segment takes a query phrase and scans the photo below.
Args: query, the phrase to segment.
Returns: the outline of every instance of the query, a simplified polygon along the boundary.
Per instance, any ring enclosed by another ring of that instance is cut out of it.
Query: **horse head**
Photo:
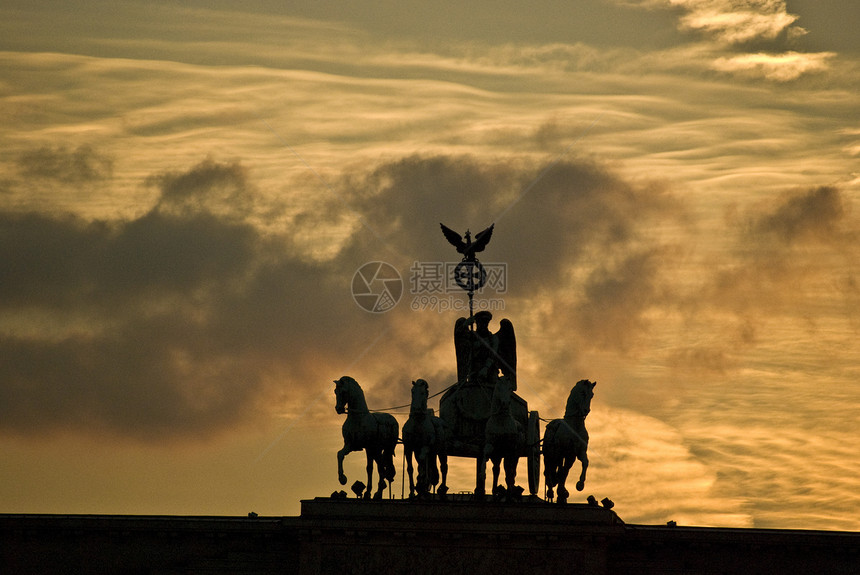
[[[426,413],[427,409],[427,402],[429,395],[429,385],[424,379],[419,379],[412,382],[411,396],[412,396],[410,411],[416,413]]]
[[[491,413],[497,413],[508,412],[513,391],[516,385],[512,379],[507,376],[503,375],[497,379],[493,389],[491,404]]]
[[[594,395],[594,388],[597,382],[592,382],[586,379],[577,382],[571,390],[566,407],[565,418],[572,417],[585,417],[589,414],[591,401]]]
[[[352,378],[348,376],[344,376],[337,380],[334,380],[335,386],[336,405],[335,407],[337,414],[342,414],[346,412],[346,407],[350,402],[353,386],[357,386],[357,382]]]

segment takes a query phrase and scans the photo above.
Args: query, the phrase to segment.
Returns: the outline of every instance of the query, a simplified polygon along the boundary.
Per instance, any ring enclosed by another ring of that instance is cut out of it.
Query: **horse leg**
[[[381,452],[378,452],[374,459],[376,463],[379,480],[377,492],[373,495],[375,500],[382,500],[383,498],[385,489],[388,485],[386,470],[385,454]]]
[[[558,503],[562,504],[566,503],[570,492],[566,489],[566,480],[574,460],[575,459],[565,456],[564,456],[559,460],[557,479],[557,485]]]
[[[435,450],[428,450],[428,467],[429,487],[433,488],[440,482],[440,474],[437,462],[437,454]]]
[[[418,470],[417,485],[418,497],[424,497],[429,490],[428,479],[428,468],[427,462],[428,456],[428,449],[426,446],[422,446],[416,453],[417,466]]]
[[[393,484],[396,474],[395,458],[396,454],[396,447],[398,439],[397,433],[395,433],[388,448],[382,450],[387,471],[386,477],[390,485]]]
[[[366,490],[364,494],[365,499],[371,499],[372,485],[373,469],[374,459],[372,451],[369,447],[365,449],[367,462],[366,465],[367,479]]]
[[[337,452],[338,470],[338,477],[340,485],[345,485],[347,482],[347,478],[343,471],[343,463],[345,455],[351,452],[353,450],[345,443],[343,448]]]
[[[556,468],[557,464],[554,455],[544,447],[544,472],[546,495],[548,501],[553,501],[554,497],[554,489],[556,482]]]
[[[554,483],[550,483],[547,478],[547,474],[545,472],[545,479],[546,497],[549,502],[552,502],[554,499]]]
[[[501,458],[492,452],[489,456],[489,460],[491,461],[492,475],[493,475],[492,492],[494,493],[498,485],[498,481],[500,472],[500,468]]]
[[[583,491],[586,478],[586,473],[588,465],[588,460],[587,456],[585,452],[582,452],[579,457],[582,467],[580,477],[576,485],[577,491]]]
[[[514,492],[518,463],[519,459],[516,453],[506,456],[504,461],[505,467],[505,477],[506,487],[509,494]]]
[[[491,494],[495,497],[498,483],[500,459],[495,452],[496,451],[493,444],[488,441],[484,443],[483,456],[483,461],[482,470],[484,474],[481,485],[483,489],[486,473],[486,463],[490,461],[493,478],[491,492]]]
[[[409,488],[410,486],[409,496],[410,500],[412,498],[415,492],[415,485],[413,477],[413,466],[412,457],[413,453],[411,447],[404,446],[404,456],[406,460],[407,473],[409,478]]]
[[[499,485],[499,481],[500,469],[502,460],[502,456],[495,456],[491,458],[492,462],[493,483],[492,492],[495,497],[497,494],[497,489]]]
[[[441,476],[441,484],[438,490],[440,497],[444,499],[448,489],[446,484],[448,468],[447,457],[447,453],[441,453],[438,455],[439,459],[439,464]]]
[[[479,454],[476,459],[476,482],[475,495],[477,499],[482,499],[485,493],[486,469],[486,465],[488,457],[488,453],[492,448],[488,443]]]
[[[556,441],[557,428],[560,420],[554,420],[546,426],[542,444],[542,448],[544,459],[544,473],[546,493],[548,501],[553,501],[554,497],[554,489],[558,483],[557,477],[560,461]]]
[[[384,449],[379,448],[377,449],[367,449],[367,459],[368,485],[365,497],[370,498],[373,474],[373,465],[375,462],[379,480],[377,490],[373,495],[373,500],[382,500],[385,488],[387,487],[388,470],[386,461],[387,457]]]

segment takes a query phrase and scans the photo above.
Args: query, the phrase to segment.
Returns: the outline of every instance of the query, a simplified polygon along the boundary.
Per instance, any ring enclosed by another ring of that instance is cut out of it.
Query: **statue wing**
[[[498,348],[499,361],[501,372],[512,381],[514,390],[516,390],[517,384],[516,372],[517,368],[516,339],[513,324],[507,319],[500,320],[500,328],[496,335],[499,343]]]
[[[462,254],[466,246],[461,235],[440,223],[441,228],[443,233],[445,237],[452,245],[456,247],[458,252]]]
[[[486,246],[489,242],[493,232],[494,224],[490,226],[476,235],[472,247],[472,252],[480,252],[484,250]]]
[[[455,322],[454,333],[454,340],[457,369],[457,382],[461,383],[465,381],[468,374],[471,351],[470,331],[465,317],[461,317]]]

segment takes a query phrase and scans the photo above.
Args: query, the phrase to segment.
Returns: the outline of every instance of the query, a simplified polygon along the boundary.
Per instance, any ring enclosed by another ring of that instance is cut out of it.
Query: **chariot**
[[[485,464],[482,458],[485,442],[485,431],[490,418],[493,388],[486,385],[471,385],[461,382],[455,384],[444,393],[440,400],[440,415],[447,427],[448,434],[447,455],[452,456],[474,458],[477,465]],[[525,433],[525,443],[518,451],[517,458],[526,457],[529,494],[534,495],[538,493],[540,478],[540,442],[539,415],[537,411],[529,411],[527,401],[514,393],[511,397],[510,408],[513,418]]]
[[[540,479],[540,420],[538,412],[529,410],[527,401],[512,391],[516,389],[516,346],[512,323],[505,319],[500,322],[500,330],[493,334],[486,328],[492,316],[487,312],[480,312],[472,319],[460,318],[455,325],[454,336],[458,370],[458,382],[451,386],[440,399],[440,417],[446,423],[448,456],[476,458],[477,470],[476,493],[483,493],[486,461],[491,458],[494,463],[494,488],[498,478],[497,455],[504,456],[506,475],[511,473],[508,464],[513,465],[513,476],[520,458],[526,458],[529,494],[537,495]],[[492,454],[487,445],[493,443],[493,437],[502,437],[505,425],[512,429],[515,424],[517,437],[509,440],[506,453]],[[494,436],[494,426],[501,430]],[[473,329],[472,323],[477,323],[477,329]]]

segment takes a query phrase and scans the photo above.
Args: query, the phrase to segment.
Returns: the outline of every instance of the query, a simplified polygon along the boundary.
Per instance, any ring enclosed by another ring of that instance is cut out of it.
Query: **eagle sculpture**
[[[489,227],[475,235],[473,242],[468,229],[465,234],[465,239],[456,232],[440,223],[442,231],[448,241],[464,256],[463,260],[475,260],[475,254],[484,250],[492,235],[494,224],[491,224]]]

